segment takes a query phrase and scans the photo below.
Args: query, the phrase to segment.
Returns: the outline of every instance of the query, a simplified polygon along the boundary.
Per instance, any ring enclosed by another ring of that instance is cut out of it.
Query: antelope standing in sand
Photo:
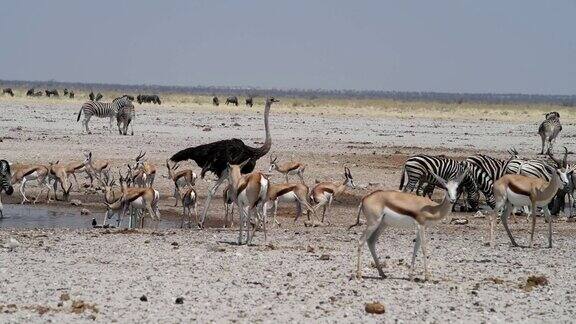
[[[146,153],[141,151],[135,160],[136,162],[135,166],[131,169],[135,170],[133,172],[133,179],[134,183],[140,186],[152,187],[156,174],[156,166],[153,165],[147,162],[146,159],[143,159]]]
[[[321,222],[324,223],[325,216],[330,207],[335,196],[337,196],[343,193],[347,187],[355,188],[355,185],[350,171],[346,166],[344,169],[344,180],[342,183],[328,182],[323,182],[319,183],[312,189],[311,198],[316,204],[314,207],[314,211],[323,206],[323,210]]]
[[[286,183],[290,182],[289,181],[288,176],[291,175],[298,175],[298,176],[303,184],[304,182],[303,174],[305,169],[305,165],[301,163],[297,162],[287,162],[283,164],[279,165],[277,162],[278,157],[270,157],[270,161],[269,172],[275,170],[281,173],[285,176]]]
[[[119,180],[122,192],[122,196],[114,202],[106,201],[107,209],[105,218],[108,219],[114,214],[119,212],[121,213],[119,218],[118,225],[120,225],[122,219],[130,207],[131,208],[141,210],[147,210],[149,215],[153,221],[156,221],[156,228],[160,220],[160,212],[158,206],[160,195],[158,191],[149,187],[139,188],[127,186],[126,179],[120,175]],[[141,227],[144,228],[144,213],[141,220]]]
[[[58,201],[57,194],[57,186],[59,183],[63,192],[63,200],[68,201],[70,192],[72,185],[69,181],[68,176],[65,165],[61,164],[57,161],[56,163],[49,163],[49,174],[54,180],[53,184],[54,194],[54,199]]]
[[[198,201],[198,197],[196,192],[192,186],[180,186],[176,185],[176,189],[179,193],[183,209],[183,215],[182,215],[180,228],[184,228],[184,222],[185,218],[188,218],[188,227],[191,228],[192,216],[192,211],[193,211],[196,223],[198,226],[199,222],[197,209]]]
[[[421,246],[423,255],[425,279],[430,279],[427,267],[427,244],[425,234],[427,227],[438,222],[451,213],[452,208],[458,197],[458,187],[466,175],[466,169],[454,178],[447,181],[432,172],[438,186],[446,190],[443,201],[439,204],[426,197],[418,196],[405,192],[377,190],[364,197],[358,209],[357,220],[350,228],[360,224],[360,214],[365,214],[367,227],[358,241],[357,256],[357,278],[361,278],[361,257],[363,245],[367,243],[379,274],[382,278],[386,278],[376,253],[375,246],[380,235],[385,227],[417,227],[417,233],[412,257],[410,278],[413,278],[415,262],[418,250]]]
[[[490,220],[490,243],[494,247],[494,228],[498,211],[502,210],[500,215],[501,221],[506,231],[513,246],[517,247],[518,245],[514,239],[508,226],[507,220],[512,211],[513,207],[517,207],[530,206],[532,219],[530,233],[529,246],[533,248],[533,240],[536,218],[536,207],[541,207],[548,225],[548,247],[552,248],[552,221],[548,205],[559,190],[569,183],[569,179],[576,168],[576,166],[568,166],[564,169],[560,170],[547,166],[548,171],[552,174],[549,182],[539,178],[535,178],[517,174],[509,174],[502,177],[494,183],[494,194],[496,201],[496,206]],[[557,168],[562,168],[559,164]]]
[[[239,226],[239,233],[238,244],[242,244],[244,227],[252,224],[252,216],[256,216],[256,220],[251,234],[247,227],[247,235],[246,244],[250,244],[256,230],[258,223],[262,223],[263,227],[265,242],[267,239],[265,219],[261,219],[263,206],[268,189],[269,181],[262,173],[255,172],[245,175],[241,175],[241,169],[251,160],[247,160],[238,165],[227,165],[227,171],[231,194],[235,203],[238,207],[240,217]]]
[[[176,207],[179,200],[181,200],[180,192],[178,189],[179,187],[190,186],[194,186],[197,176],[191,169],[187,169],[176,172],[180,165],[179,163],[174,164],[174,166],[170,167],[169,158],[166,161],[166,166],[168,170],[168,178],[173,182],[175,187],[173,195],[176,200],[174,207]]]
[[[93,187],[93,180],[94,176],[101,184],[103,184],[102,180],[102,176],[104,172],[109,172],[110,162],[105,160],[99,161],[93,160],[92,152],[84,153],[86,158],[84,162],[87,173],[90,179],[90,186]]]
[[[295,223],[302,214],[304,208],[307,210],[308,221],[310,218],[310,212],[316,213],[308,201],[309,197],[309,189],[306,185],[298,183],[297,184],[289,183],[285,183],[281,184],[273,184],[269,186],[266,201],[264,205],[264,218],[266,219],[267,212],[271,204],[273,208],[273,220],[277,225],[281,225],[277,220],[277,208],[279,202],[292,202],[296,203],[296,216],[294,220]]]
[[[26,184],[30,181],[36,181],[39,187],[40,187],[40,191],[33,202],[36,203],[41,195],[45,186],[48,190],[47,197],[47,203],[50,203],[51,199],[50,195],[51,189],[49,182],[50,176],[48,167],[41,165],[13,165],[13,170],[11,182],[13,185],[21,182],[20,191],[22,198],[21,205],[29,201],[25,194]]]

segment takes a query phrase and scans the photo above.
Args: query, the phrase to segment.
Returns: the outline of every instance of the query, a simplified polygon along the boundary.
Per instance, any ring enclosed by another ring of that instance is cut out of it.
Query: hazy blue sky
[[[311,0],[271,1],[117,1],[113,0],[97,1],[0,1],[0,79],[73,81],[138,84],[255,86],[259,87],[398,90],[458,92],[511,92],[557,94],[576,94],[576,1],[485,0],[463,1],[315,1]]]

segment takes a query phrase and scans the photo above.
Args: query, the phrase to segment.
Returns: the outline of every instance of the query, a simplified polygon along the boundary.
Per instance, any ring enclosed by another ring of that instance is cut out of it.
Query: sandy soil
[[[539,219],[536,249],[510,248],[502,228],[498,228],[498,246],[494,249],[484,246],[486,221],[471,214],[457,214],[470,219],[469,225],[459,226],[445,222],[429,230],[432,282],[409,282],[407,265],[411,255],[414,231],[386,230],[378,247],[380,256],[387,264],[388,279],[378,280],[366,247],[363,254],[364,280],[349,280],[355,266],[356,242],[362,229],[345,230],[354,221],[357,204],[362,196],[377,188],[395,189],[398,185],[401,165],[409,154],[425,152],[461,157],[480,151],[505,158],[509,146],[532,157],[539,150],[538,121],[494,121],[487,116],[476,121],[455,119],[397,118],[312,111],[291,111],[290,107],[280,106],[271,113],[273,144],[272,153],[282,160],[298,160],[307,164],[305,177],[308,185],[317,180],[342,180],[342,168],[349,165],[359,188],[349,191],[338,200],[330,214],[332,225],[313,228],[292,221],[293,211],[288,206],[280,211],[282,227],[271,230],[268,243],[264,243],[262,233],[257,233],[254,247],[234,246],[237,232],[217,230],[224,214],[220,198],[214,201],[208,230],[145,230],[131,233],[102,230],[28,229],[0,228],[0,242],[6,243],[15,237],[21,244],[12,251],[0,249],[0,322],[47,321],[64,321],[173,322],[194,319],[204,321],[341,321],[345,322],[409,320],[433,322],[446,321],[571,321],[573,317],[575,279],[570,268],[574,260],[574,225],[560,220],[554,224],[555,246],[552,250],[543,248],[545,227]],[[260,145],[263,139],[262,109],[169,106],[138,106],[134,136],[120,136],[107,130],[107,121],[92,118],[91,125],[94,135],[82,135],[76,116],[81,103],[67,100],[13,100],[2,98],[0,104],[3,113],[0,117],[1,157],[13,162],[30,163],[82,160],[82,151],[91,150],[97,159],[108,159],[117,167],[124,165],[142,149],[165,175],[164,160],[181,148],[225,138],[238,137],[250,145]],[[155,186],[163,195],[161,204],[162,216],[171,219],[181,212],[173,206],[170,181],[158,176]],[[102,194],[75,190],[71,198],[80,199],[97,219],[103,216]],[[366,315],[363,304],[378,300],[386,306],[385,315]],[[566,122],[558,144],[574,147],[574,129]],[[532,275],[544,275],[549,285],[525,288],[526,279]],[[59,201],[47,208],[79,214],[80,208]],[[523,243],[527,236],[527,223],[514,224],[516,234]],[[6,210],[21,200],[18,194],[11,197],[2,196]],[[197,183],[202,206],[209,180]],[[263,158],[257,169],[267,169],[268,160]],[[58,306],[62,294],[69,294],[70,299]],[[184,304],[175,304],[176,297],[184,297]],[[283,181],[279,175],[271,181]],[[139,301],[146,294],[147,302]]]

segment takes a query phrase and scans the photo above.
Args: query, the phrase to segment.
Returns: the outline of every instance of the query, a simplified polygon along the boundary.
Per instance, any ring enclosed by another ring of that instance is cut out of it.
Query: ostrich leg
[[[201,222],[198,224],[199,228],[203,228],[204,224],[207,219],[207,213],[213,196],[224,181],[228,179],[226,172],[224,172],[212,188],[208,193],[207,199],[205,203],[204,210],[202,216]]]

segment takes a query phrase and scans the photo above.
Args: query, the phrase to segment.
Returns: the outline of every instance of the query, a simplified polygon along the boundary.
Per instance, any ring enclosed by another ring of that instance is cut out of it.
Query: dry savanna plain
[[[257,98],[254,108],[211,105],[211,97],[164,94],[162,105],[136,104],[135,136],[119,136],[115,128],[110,134],[107,120],[91,119],[92,135],[83,134],[76,116],[87,94],[77,93],[75,99],[22,97],[20,88],[15,97],[0,96],[0,157],[14,163],[41,163],[83,160],[85,151],[91,151],[96,159],[109,159],[115,170],[133,160],[141,149],[160,171],[154,186],[161,194],[162,223],[158,229],[93,229],[90,225],[93,216],[101,223],[105,210],[102,191],[74,187],[70,198],[80,201],[80,206],[59,202],[20,205],[19,184],[12,196],[1,195],[6,217],[0,223],[0,323],[65,322],[254,322],[574,322],[576,306],[576,276],[573,266],[576,261],[576,223],[567,222],[563,215],[553,220],[554,248],[546,248],[546,225],[541,217],[537,219],[535,248],[512,248],[500,223],[497,228],[496,247],[487,246],[487,214],[455,213],[428,230],[430,281],[424,281],[422,254],[418,255],[415,281],[408,280],[415,230],[385,228],[376,247],[388,278],[380,279],[366,246],[362,255],[363,279],[355,279],[357,241],[365,226],[347,229],[354,221],[361,197],[376,189],[398,189],[402,165],[408,156],[418,153],[442,154],[459,159],[478,152],[506,159],[506,150],[514,146],[522,156],[535,157],[540,148],[537,130],[545,112],[555,110],[561,113],[564,128],[556,145],[576,150],[574,113],[567,107],[539,105],[448,104],[433,102],[401,102],[378,100],[281,99],[271,110],[272,155],[283,161],[298,161],[306,164],[304,179],[310,187],[317,181],[343,181],[344,166],[350,168],[356,186],[337,198],[329,212],[330,225],[306,226],[302,219],[295,223],[293,205],[280,205],[278,227],[270,223],[267,243],[258,231],[251,246],[236,246],[237,230],[221,229],[224,212],[221,189],[213,202],[205,230],[178,229],[181,207],[174,207],[173,186],[166,176],[165,160],[183,148],[234,137],[252,146],[260,146],[264,138],[263,98]],[[523,216],[510,225],[520,244],[527,244],[528,224]],[[215,178],[210,175],[196,184],[202,210],[207,190]],[[384,304],[384,314],[367,314],[366,304],[374,302]],[[257,163],[257,170],[268,170],[268,156]],[[452,216],[469,220],[465,225],[450,223]],[[269,181],[282,182],[284,177],[274,173]],[[194,163],[183,163],[200,173]],[[441,199],[442,190],[437,190],[435,199]],[[104,101],[116,95],[106,93]],[[80,215],[84,208],[91,214]]]

